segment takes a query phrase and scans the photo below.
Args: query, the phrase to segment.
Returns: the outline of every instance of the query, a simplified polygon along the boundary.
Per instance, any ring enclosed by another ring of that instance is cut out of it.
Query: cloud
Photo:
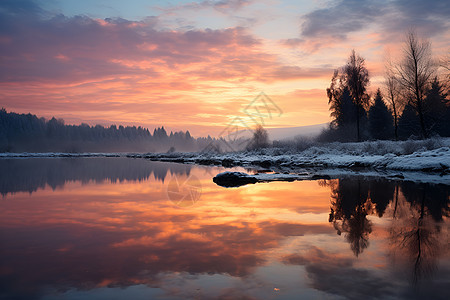
[[[444,32],[448,31],[450,27],[449,14],[450,16],[450,3],[446,1],[433,0],[424,2],[419,0],[408,1],[402,0],[392,1],[389,7],[388,15],[381,20],[379,22],[383,31],[391,37],[391,41],[396,39],[392,37],[392,33],[399,33],[403,35],[406,31],[414,27],[420,34],[429,38],[435,36],[440,38]]]
[[[262,89],[286,81],[312,78],[317,79],[331,76],[333,70],[315,66],[301,67],[287,65],[276,50],[266,45],[266,41],[253,34],[250,28],[236,26],[217,29],[201,28],[187,29],[166,29],[167,16],[151,16],[139,21],[132,21],[120,18],[97,19],[81,15],[71,17],[42,10],[34,1],[0,1],[0,90],[0,105],[11,111],[30,112],[46,117],[62,117],[71,125],[81,120],[90,124],[107,124],[111,122],[149,126],[164,125],[180,130],[179,116],[187,122],[184,126],[203,128],[201,134],[214,134],[220,132],[218,126],[224,126],[231,114],[239,114],[240,105],[228,105],[252,99]],[[199,4],[225,10],[240,10],[252,1],[206,1]],[[207,114],[214,115],[210,120],[200,116]]]
[[[40,7],[35,1],[27,0],[3,0],[0,5],[0,11],[12,15],[17,15],[15,14],[21,15],[38,14],[43,13],[43,11]]]
[[[0,2],[0,69],[0,86],[2,90],[0,104],[10,110],[22,112],[32,112],[46,117],[57,116],[67,118],[67,110],[85,116],[85,121],[92,123],[104,119],[119,122],[129,123],[138,120],[145,126],[161,124],[163,118],[166,125],[179,124],[179,120],[172,120],[172,115],[183,116],[197,125],[204,121],[194,116],[199,113],[218,112],[219,107],[205,95],[218,91],[223,94],[227,92],[227,87],[220,88],[227,82],[270,82],[283,80],[282,74],[269,74],[270,69],[276,70],[283,66],[275,55],[262,51],[261,41],[242,27],[215,29],[169,30],[161,29],[159,17],[149,17],[139,22],[129,21],[121,18],[95,19],[85,16],[70,17],[41,12],[33,1],[24,1],[16,3]],[[224,114],[232,113],[236,106],[230,111],[220,111],[220,117],[225,118]],[[220,6],[233,5],[221,1]],[[147,122],[149,115],[153,118],[152,122]],[[235,101],[233,96],[227,101]],[[214,121],[221,122],[220,118]]]
[[[212,2],[212,4],[214,7],[221,8],[231,9],[235,10],[247,5],[254,1],[246,0],[219,0],[221,1],[204,1],[204,3],[207,2],[211,3]]]
[[[304,42],[304,39],[296,38],[292,38],[288,39],[284,39],[280,41],[281,44],[287,47],[296,47],[300,45]]]
[[[336,37],[340,39],[345,39],[348,33],[359,31],[363,29],[374,21],[375,21],[376,17],[384,14],[383,5],[378,5],[379,2],[369,1],[344,0],[339,2],[334,6],[327,8],[318,9],[309,13],[304,16],[304,22],[301,27],[301,33],[304,38],[313,37],[315,38],[320,37],[324,38],[329,37]]]
[[[436,0],[424,2],[419,0],[409,1],[405,0],[387,1],[368,1],[342,0],[331,6],[318,9],[306,14],[301,17],[302,23],[300,27],[301,35],[299,38],[288,39],[281,42],[288,46],[296,46],[305,44],[309,44],[309,48],[314,51],[323,46],[329,44],[347,40],[350,35],[369,30],[374,30],[383,34],[384,37],[381,42],[398,42],[399,35],[403,35],[405,31],[412,27],[418,28],[421,34],[429,37],[438,35],[448,29],[450,24],[448,17],[450,14],[450,6],[449,2]],[[315,47],[310,46],[315,43]]]
[[[275,66],[275,67],[263,75],[265,78],[274,80],[277,79],[281,80],[304,79],[324,78],[324,77],[328,78],[330,74],[334,70],[331,68],[319,68],[321,67],[313,68],[303,68],[296,66]]]
[[[112,79],[120,77],[129,80],[140,78],[153,78],[162,86],[166,78],[172,82],[189,82],[189,76],[196,80],[239,80],[268,82],[287,79],[305,78],[309,76],[320,76],[323,70],[310,70],[297,67],[286,66],[279,62],[277,56],[261,51],[261,41],[253,36],[244,27],[236,27],[221,29],[194,29],[185,31],[163,30],[158,28],[158,17],[149,17],[139,23],[118,18],[101,20],[83,16],[67,17],[63,15],[54,15],[46,19],[33,8],[28,9],[30,1],[24,1],[23,9],[15,8],[5,5],[0,12],[1,18],[6,25],[0,28],[0,43],[4,44],[0,51],[2,72],[0,76],[0,82],[74,82]],[[239,7],[248,1],[215,1],[214,6],[227,7]],[[11,14],[12,10],[20,13]]]
[[[159,9],[168,13],[183,10],[194,10],[213,9],[221,13],[230,14],[235,12],[243,7],[248,5],[252,3],[252,0],[220,0],[218,1],[207,0],[199,2],[192,2],[179,5],[172,6],[168,8],[159,8]]]
[[[434,0],[430,0],[425,2],[420,0],[398,0],[393,2],[394,7],[395,7],[400,11],[414,19],[421,18],[438,17],[442,17],[447,19],[450,14],[450,5],[447,1]]]
[[[133,22],[121,19],[113,19],[97,20],[84,16],[66,17],[60,14],[47,20],[35,14],[27,17],[9,14],[3,10],[1,19],[9,26],[3,26],[0,32],[4,46],[0,52],[3,71],[0,80],[5,81],[42,80],[41,79],[74,81],[84,79],[125,75],[144,75],[156,78],[160,72],[154,69],[168,68],[175,69],[180,65],[208,62],[210,58],[220,55],[233,48],[241,49],[254,47],[260,43],[242,28],[232,28],[220,30],[191,30],[183,32],[157,30],[155,26],[157,22],[156,18],[149,18],[140,22]],[[140,64],[144,61],[150,62],[147,67],[141,69]],[[135,63],[130,65],[119,63],[125,59]]]

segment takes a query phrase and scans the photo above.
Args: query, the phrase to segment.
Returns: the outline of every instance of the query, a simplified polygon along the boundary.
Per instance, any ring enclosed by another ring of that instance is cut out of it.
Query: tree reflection
[[[393,181],[374,180],[369,182],[370,190],[370,201],[373,203],[376,214],[381,218],[384,214],[388,205],[393,200],[394,192],[395,194],[396,185]]]
[[[0,194],[4,196],[10,193],[23,192],[25,191],[31,193],[39,189],[43,189],[47,185],[54,189],[65,186],[66,182],[75,181],[79,181],[83,183],[87,183],[91,181],[98,182],[109,181],[114,182],[147,180],[152,175],[158,181],[164,182],[168,174],[185,175],[189,176],[191,168],[189,165],[185,165],[152,161],[141,159],[134,159],[122,157],[110,158],[101,157],[91,158],[40,158],[18,159],[0,159]]]
[[[369,236],[372,231],[372,222],[366,217],[370,215],[376,215],[381,218],[388,210],[393,219],[392,225],[389,231],[389,238],[393,251],[393,258],[404,262],[404,266],[412,267],[413,280],[415,284],[419,279],[430,275],[436,267],[436,259],[444,244],[448,242],[443,236],[447,237],[446,233],[441,232],[444,217],[450,217],[449,198],[449,187],[445,185],[421,184],[410,182],[398,182],[382,180],[366,180],[359,178],[345,178],[337,181],[321,182],[320,185],[329,185],[331,189],[331,205],[329,219],[340,236],[343,232],[355,256],[359,256],[369,245]],[[404,261],[407,257],[409,261]]]
[[[343,179],[338,182],[332,190],[331,211],[329,217],[329,222],[332,222],[334,227],[337,231],[338,235],[345,233],[346,239],[350,244],[350,248],[357,257],[369,246],[369,235],[372,231],[372,223],[367,219],[367,215],[371,212],[371,204],[368,200],[369,192],[369,186],[368,181]]]
[[[390,229],[391,257],[395,263],[400,262],[400,266],[410,270],[413,284],[417,285],[420,280],[431,276],[437,267],[437,259],[444,246],[448,245],[448,236],[442,233],[443,217],[449,217],[449,191],[448,187],[443,185],[417,184],[409,182],[405,182],[401,184],[401,190],[404,198],[396,201],[393,217],[393,221]]]

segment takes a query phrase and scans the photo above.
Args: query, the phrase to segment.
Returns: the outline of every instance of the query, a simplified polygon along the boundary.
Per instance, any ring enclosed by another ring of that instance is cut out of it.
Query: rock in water
[[[220,173],[213,178],[213,182],[217,184],[218,185],[225,187],[237,187],[248,184],[253,184],[258,182],[258,179],[248,174],[240,172],[227,172],[229,171]]]

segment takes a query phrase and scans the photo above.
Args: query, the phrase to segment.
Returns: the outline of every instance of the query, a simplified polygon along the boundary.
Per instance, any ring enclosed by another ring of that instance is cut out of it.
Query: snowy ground
[[[269,148],[253,151],[226,153],[221,154],[208,152],[188,153],[94,153],[0,153],[0,158],[55,157],[119,157],[142,158],[151,160],[208,165],[219,165],[227,167],[240,166],[269,171],[282,174],[299,174],[306,173],[312,176],[329,176],[333,178],[350,175],[378,176],[408,180],[445,183],[450,185],[450,138],[442,138],[419,141],[383,141],[352,143],[313,144],[305,146],[296,146],[280,148]]]
[[[450,138],[442,138],[419,141],[383,141],[352,143],[336,143],[313,145],[300,149],[294,147],[270,148],[252,151],[216,154],[208,152],[200,153],[145,154],[128,155],[132,157],[143,157],[153,160],[210,165],[221,165],[226,167],[241,166],[254,168],[267,171],[272,171],[273,175],[265,175],[257,174],[258,182],[271,181],[270,176],[275,180],[279,180],[280,174],[295,174],[300,175],[299,179],[313,179],[326,177],[337,178],[348,176],[384,177],[399,180],[407,180],[450,184]]]

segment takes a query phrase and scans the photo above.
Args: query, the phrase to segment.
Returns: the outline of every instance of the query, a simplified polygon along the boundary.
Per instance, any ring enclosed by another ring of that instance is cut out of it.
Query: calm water
[[[450,299],[449,204],[450,186],[367,180],[360,178],[325,181],[284,182],[250,185],[233,189],[222,188],[212,183],[212,177],[224,169],[119,158],[87,158],[83,159],[36,159],[0,160],[0,299],[334,299],[371,299]]]

